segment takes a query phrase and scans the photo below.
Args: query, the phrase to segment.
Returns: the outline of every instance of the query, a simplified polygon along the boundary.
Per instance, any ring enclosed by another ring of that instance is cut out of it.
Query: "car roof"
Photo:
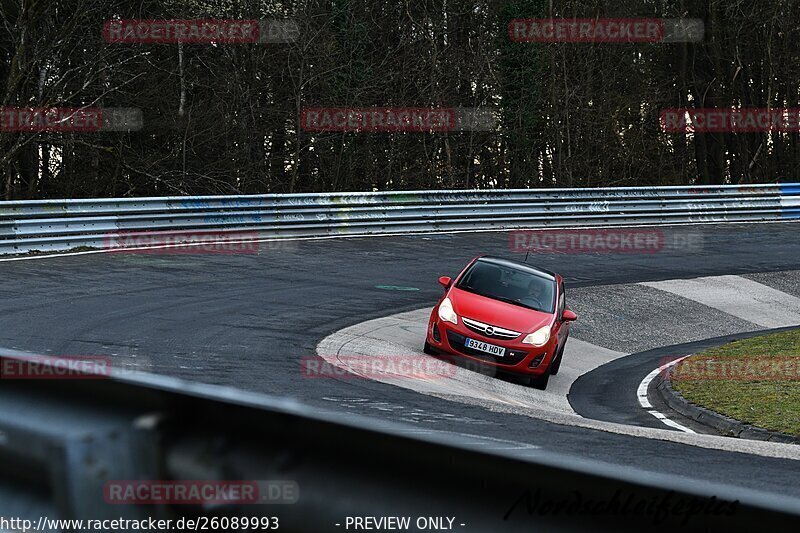
[[[550,271],[539,268],[529,264],[503,258],[494,256],[479,256],[478,261],[484,262],[517,269],[554,281],[556,280],[556,274]]]

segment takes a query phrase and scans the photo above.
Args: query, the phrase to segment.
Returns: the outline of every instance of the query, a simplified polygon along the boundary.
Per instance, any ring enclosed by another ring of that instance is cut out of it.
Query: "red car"
[[[445,288],[445,293],[431,312],[424,350],[426,354],[458,356],[525,378],[533,387],[544,390],[548,383],[549,377],[558,373],[564,348],[569,335],[569,323],[577,319],[577,315],[565,307],[564,283],[561,276],[523,263],[490,256],[478,256],[453,280],[445,275],[438,280]]]

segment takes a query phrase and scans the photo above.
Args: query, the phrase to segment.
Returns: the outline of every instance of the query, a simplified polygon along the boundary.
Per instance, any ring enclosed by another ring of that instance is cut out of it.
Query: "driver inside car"
[[[527,294],[518,300],[521,302],[539,309],[543,308],[544,288],[540,282],[534,279],[530,281],[528,285]]]

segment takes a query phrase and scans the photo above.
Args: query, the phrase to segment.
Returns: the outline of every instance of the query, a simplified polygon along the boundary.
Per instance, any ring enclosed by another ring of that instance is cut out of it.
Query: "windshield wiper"
[[[488,298],[497,300],[503,302],[533,310],[541,312],[549,312],[542,309],[537,308],[512,299],[501,296],[488,294],[480,292],[469,286],[464,285],[462,286],[457,286],[459,289]]]
[[[491,298],[507,303],[514,305],[520,306],[531,309],[538,310],[538,309],[522,303],[516,300],[500,296],[488,296]]]

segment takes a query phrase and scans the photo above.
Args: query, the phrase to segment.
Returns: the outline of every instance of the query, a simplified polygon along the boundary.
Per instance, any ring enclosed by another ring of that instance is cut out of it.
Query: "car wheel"
[[[550,373],[546,372],[543,376],[536,378],[530,378],[530,385],[534,388],[540,390],[545,390],[548,384]]]
[[[431,345],[426,341],[425,342],[423,352],[428,355],[436,355],[437,353]]]
[[[550,374],[554,375],[558,374],[563,357],[564,345],[559,350],[556,358],[551,365]]]

